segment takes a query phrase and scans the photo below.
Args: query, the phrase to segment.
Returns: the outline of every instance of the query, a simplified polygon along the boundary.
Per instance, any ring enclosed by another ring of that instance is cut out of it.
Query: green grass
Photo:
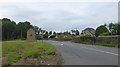
[[[74,42],[77,43],[86,44],[93,45],[104,46],[108,47],[112,47],[119,48],[117,45],[117,44],[106,43],[100,42],[92,43],[94,42]]]
[[[0,57],[2,54],[2,42],[0,40]]]
[[[30,57],[37,58],[41,58],[48,55],[55,55],[56,54],[56,50],[54,46],[48,43],[44,42],[31,42],[16,40],[18,41],[3,41],[2,44],[2,54],[3,58],[5,58],[3,61],[3,65],[10,65],[17,62],[21,59],[27,58]]]

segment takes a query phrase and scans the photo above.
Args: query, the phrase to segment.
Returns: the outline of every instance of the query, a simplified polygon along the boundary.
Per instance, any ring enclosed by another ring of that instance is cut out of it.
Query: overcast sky
[[[78,0],[63,0],[59,1],[59,2],[54,0],[48,1],[49,0],[44,0],[44,2],[40,0],[24,0],[24,2],[21,0],[2,0],[0,3],[0,19],[5,18],[9,18],[17,22],[24,21],[28,21],[32,23],[34,25],[36,25],[43,28],[44,29],[50,31],[56,31],[58,32],[65,31],[78,28],[80,31],[88,27],[91,27],[95,29],[98,26],[105,23],[116,22],[118,21],[118,5],[117,0],[114,0],[114,2],[111,0],[104,2],[104,0],[99,0],[102,2],[97,2],[94,0],[90,1],[92,2],[88,2],[85,0],[81,0],[81,2],[78,2]]]

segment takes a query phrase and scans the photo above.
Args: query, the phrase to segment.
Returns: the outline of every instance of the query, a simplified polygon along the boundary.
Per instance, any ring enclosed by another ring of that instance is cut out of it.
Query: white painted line
[[[114,55],[118,55],[116,56],[120,55],[115,53],[105,51],[94,49],[94,48],[82,47],[83,48],[92,50],[100,52],[106,53]]]

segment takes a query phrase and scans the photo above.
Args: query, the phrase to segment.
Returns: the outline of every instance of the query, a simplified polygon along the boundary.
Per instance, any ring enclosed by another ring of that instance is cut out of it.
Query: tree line
[[[50,35],[52,39],[53,38],[58,34],[59,35],[60,34],[61,35],[62,34],[72,36],[80,35],[80,33],[77,29],[75,30],[71,30],[71,32],[66,31],[66,32],[61,33],[57,33],[52,31],[41,30],[43,29],[37,26],[33,26],[30,22],[26,21],[22,22],[15,23],[17,22],[11,20],[7,18],[2,18],[4,19],[0,19],[1,22],[0,23],[2,27],[2,40],[6,40],[21,39],[26,39],[27,31],[30,27],[33,27],[36,32],[37,32],[36,35],[37,39],[45,38],[49,38]],[[120,23],[111,23],[107,24],[101,25],[96,28],[95,36],[97,37],[101,35],[103,36],[108,35],[120,35]]]
[[[98,26],[95,30],[95,37],[102,36],[107,36],[116,35],[120,35],[120,23],[114,23],[110,22],[112,23],[105,24]],[[62,34],[66,35],[77,36],[81,34],[83,34],[78,31],[80,30],[74,29],[69,32],[67,31],[60,34]]]
[[[2,40],[8,40],[21,39],[26,39],[27,38],[26,34],[27,36],[27,30],[31,27],[35,30],[36,34],[36,38],[39,39],[44,38],[48,38],[49,35],[53,34],[55,35],[51,37],[55,37],[56,32],[51,33],[53,32],[52,31],[48,31],[44,30],[41,28],[37,26],[32,25],[31,23],[27,21],[21,22],[16,23],[16,22],[11,20],[7,18],[2,18],[4,19],[0,19],[0,23],[2,27]]]
[[[32,27],[31,23],[27,21],[23,22],[16,23],[15,21],[11,21],[11,20],[7,18],[3,18],[2,20],[1,18],[2,24],[2,40],[10,40],[15,39],[24,38],[22,39],[26,38],[27,31],[26,33],[26,31],[31,27]]]
[[[96,32],[95,33],[96,37],[101,36],[114,35],[120,35],[120,23],[111,23],[107,24],[101,25],[96,28]]]

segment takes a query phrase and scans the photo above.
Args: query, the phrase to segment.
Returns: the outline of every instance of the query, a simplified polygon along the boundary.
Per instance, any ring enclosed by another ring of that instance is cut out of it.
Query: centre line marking
[[[119,54],[114,53],[105,51],[99,50],[93,48],[81,47],[83,48],[92,50],[100,52],[106,53],[118,56]]]

